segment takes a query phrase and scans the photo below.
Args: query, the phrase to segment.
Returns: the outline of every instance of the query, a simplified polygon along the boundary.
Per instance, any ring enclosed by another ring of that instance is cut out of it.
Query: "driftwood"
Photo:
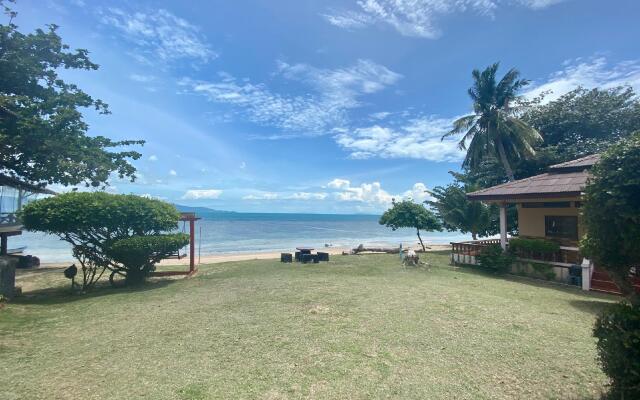
[[[397,254],[400,252],[400,248],[378,247],[366,247],[365,248],[363,244],[360,244],[360,245],[352,250],[352,254],[356,254],[364,252],[384,253],[391,254]]]

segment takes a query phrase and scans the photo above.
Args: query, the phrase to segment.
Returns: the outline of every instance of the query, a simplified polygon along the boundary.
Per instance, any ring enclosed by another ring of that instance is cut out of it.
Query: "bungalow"
[[[578,240],[585,234],[585,228],[581,223],[580,212],[582,192],[587,183],[590,168],[599,161],[599,155],[595,154],[575,160],[551,166],[546,173],[472,192],[467,195],[469,199],[500,205],[500,239],[484,240],[452,243],[452,264],[476,264],[476,257],[486,246],[499,243],[506,250],[510,242],[507,233],[507,205],[515,204],[517,210],[519,238],[540,238],[558,243],[560,249],[550,254],[530,252],[524,255],[519,254],[511,272],[557,280],[566,283],[579,282],[584,290],[617,291],[617,288],[605,272],[596,268],[579,254]]]

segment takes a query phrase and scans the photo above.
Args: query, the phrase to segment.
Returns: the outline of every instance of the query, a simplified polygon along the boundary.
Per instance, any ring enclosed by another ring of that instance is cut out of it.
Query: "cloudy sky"
[[[146,140],[142,159],[136,162],[140,178],[133,184],[112,179],[111,192],[144,194],[182,204],[237,211],[300,212],[381,212],[393,198],[426,199],[425,189],[451,181],[448,171],[459,169],[462,156],[454,141],[439,141],[453,119],[471,111],[467,94],[471,70],[500,60],[504,70],[516,66],[532,82],[528,95],[551,89],[553,98],[579,85],[588,87],[630,84],[640,90],[640,3],[636,0],[366,0],[319,1],[309,0],[160,1],[18,0],[16,24],[25,32],[52,22],[60,26],[60,34],[72,48],[88,48],[100,71],[63,73],[65,77],[109,104],[113,115],[101,116],[85,113],[93,135]]]

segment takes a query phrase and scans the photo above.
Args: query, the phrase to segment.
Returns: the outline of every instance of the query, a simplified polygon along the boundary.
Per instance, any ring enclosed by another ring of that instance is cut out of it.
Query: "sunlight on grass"
[[[448,266],[446,254],[429,254],[432,270],[401,268],[397,256],[382,255],[334,257],[329,264],[311,265],[282,264],[276,261],[250,261],[200,266],[200,273],[193,279],[154,280],[139,290],[100,288],[88,295],[71,295],[60,271],[37,272],[18,278],[27,295],[0,310],[0,383],[4,398],[121,399],[146,397],[156,399],[253,398],[373,398],[394,397],[417,398],[597,398],[605,383],[605,376],[599,371],[591,330],[596,314],[614,298],[583,293],[576,289],[516,278],[506,279]],[[55,285],[54,292],[41,290]]]

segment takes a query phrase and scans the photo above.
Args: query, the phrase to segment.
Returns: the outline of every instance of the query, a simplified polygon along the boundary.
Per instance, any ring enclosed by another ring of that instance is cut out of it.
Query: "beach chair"
[[[301,256],[301,252],[300,251],[296,251],[295,254],[294,258],[296,262],[301,262],[302,260]]]
[[[309,263],[311,262],[315,262],[314,259],[315,259],[314,255],[310,254],[302,254],[301,256],[301,260],[303,264]]]
[[[317,252],[318,261],[323,261],[328,262],[329,260],[329,253],[323,252]]]
[[[292,263],[293,259],[293,257],[291,253],[281,253],[281,257],[280,261],[284,263]]]

